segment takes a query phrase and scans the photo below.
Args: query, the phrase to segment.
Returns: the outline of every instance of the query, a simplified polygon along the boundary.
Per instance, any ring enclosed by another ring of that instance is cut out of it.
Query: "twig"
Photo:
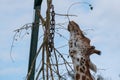
[[[67,14],[63,14],[55,13],[55,15],[64,16],[72,16],[77,17],[77,15]]]
[[[36,72],[38,72],[40,65],[41,67],[42,60],[40,60],[40,62],[37,68],[36,67]]]
[[[12,61],[13,63],[14,61],[14,60],[12,56],[12,52],[14,45],[15,38],[17,34],[17,31],[13,37],[12,46],[11,44],[10,53],[10,57]]]
[[[65,63],[53,64],[50,65],[63,65],[69,63],[70,64],[74,64],[71,62],[63,62]]]
[[[43,67],[42,65],[37,75],[35,80],[38,80],[38,78],[42,70],[43,70],[44,72]],[[44,76],[42,77],[44,78]],[[45,79],[43,79],[43,80],[44,80]]]
[[[57,24],[55,25],[62,26],[55,29],[63,29],[68,31],[67,28],[66,29],[63,25],[62,27],[63,24]]]
[[[55,50],[54,51],[55,58],[56,62],[57,72],[59,75],[59,69],[57,56]],[[60,80],[60,76],[59,79]]]
[[[54,48],[55,50],[62,58],[67,64],[71,69],[73,72],[74,70],[72,68],[63,56],[56,48]]]
[[[92,5],[87,2],[74,2],[76,3],[71,4],[67,11],[67,14],[69,14],[69,12],[72,6],[78,4],[88,4],[91,10],[93,9]],[[69,21],[70,21],[70,20],[69,16],[67,16]]]
[[[31,28],[33,23],[28,23],[24,25],[20,28],[13,31],[16,32],[18,32],[24,29],[26,30],[30,28]],[[28,26],[29,25],[31,26]]]
[[[38,51],[35,56],[32,62],[32,67],[31,65],[30,70],[27,75],[27,80],[29,80],[33,67],[36,59],[38,55],[41,50],[41,49],[43,46],[46,40],[41,44],[41,45],[39,49],[38,50]]]
[[[41,21],[43,26],[45,26],[46,21],[45,21],[43,17],[41,16],[40,11],[39,9],[35,10],[37,11],[37,15],[38,15]]]
[[[57,32],[54,33],[56,33],[61,37],[62,37],[66,40],[68,41],[68,39],[64,36]]]
[[[55,48],[58,49],[68,46],[68,44],[64,44],[66,45],[63,45],[59,47]]]
[[[52,69],[52,71],[56,73],[60,78],[64,78],[62,76]],[[45,63],[49,68],[51,67],[49,65]]]

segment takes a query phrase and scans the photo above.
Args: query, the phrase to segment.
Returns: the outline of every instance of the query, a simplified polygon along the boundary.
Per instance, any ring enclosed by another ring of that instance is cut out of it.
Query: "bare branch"
[[[40,11],[41,10],[37,9],[37,14],[39,17],[41,21],[43,26],[45,26],[46,21],[45,21],[43,17],[41,16]]]
[[[62,16],[72,16],[77,17],[77,15],[67,14],[63,14],[55,13],[55,15]]]

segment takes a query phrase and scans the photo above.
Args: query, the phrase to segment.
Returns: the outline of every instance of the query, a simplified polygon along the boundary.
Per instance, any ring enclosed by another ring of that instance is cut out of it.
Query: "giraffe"
[[[98,54],[99,56],[101,52],[100,51],[95,49],[95,47],[90,45],[90,39],[89,39],[85,36],[84,35],[82,31],[79,27],[78,24],[73,21],[70,21],[68,25],[68,30],[70,33],[69,48],[69,53],[71,57],[72,60],[75,73],[74,78],[75,76],[75,80],[93,80],[93,78],[91,74],[89,69],[93,70],[95,73],[97,70],[96,65],[91,62],[90,59],[90,55],[94,53]]]

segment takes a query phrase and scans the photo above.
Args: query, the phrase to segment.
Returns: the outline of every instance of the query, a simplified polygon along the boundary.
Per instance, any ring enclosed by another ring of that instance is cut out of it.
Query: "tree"
[[[41,79],[44,80],[48,80],[50,79],[55,80],[59,79],[57,80],[67,80],[67,77],[65,76],[69,75],[73,78],[74,71],[73,70],[72,63],[67,61],[71,59],[69,59],[69,54],[65,55],[57,49],[55,45],[54,47],[54,43],[55,27],[55,15],[64,16],[74,16],[76,15],[63,14],[59,14],[55,13],[54,6],[52,3],[52,0],[47,0],[47,7],[46,14],[46,18],[44,19],[39,8],[35,8],[36,14],[38,16],[39,20],[38,21],[40,22],[35,21],[35,22],[31,24],[27,24],[19,29],[18,29],[14,31],[18,34],[20,34],[21,31],[25,29],[25,30],[29,30],[27,29],[35,27],[34,25],[39,25],[39,28],[43,28],[43,32],[40,46],[39,46],[38,50],[34,56],[31,62],[27,76],[27,80],[31,79],[30,78],[31,73],[32,75],[32,71],[35,65],[35,61],[37,60],[38,56],[41,56],[40,61],[40,63],[37,69],[35,76],[35,80]],[[56,32],[60,37],[65,38],[61,33]],[[89,5],[91,10],[93,9],[93,7],[87,3],[86,2],[84,3]],[[68,11],[69,13],[69,11],[73,4],[69,7]],[[36,7],[37,6],[40,5],[35,3]],[[64,72],[60,69],[63,69],[64,67]],[[63,24],[58,24],[61,25]],[[76,2],[75,4],[77,4]],[[63,26],[62,28],[64,28]],[[65,44],[64,46],[66,46]],[[100,79],[102,79],[101,77]],[[15,35],[16,37],[16,34]]]

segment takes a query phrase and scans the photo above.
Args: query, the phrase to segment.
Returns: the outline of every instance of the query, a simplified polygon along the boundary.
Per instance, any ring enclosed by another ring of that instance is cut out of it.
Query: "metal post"
[[[33,26],[32,24],[33,28],[32,26],[31,40],[30,49],[29,61],[28,72],[29,74],[32,64],[33,66],[33,67],[31,71],[31,73],[28,79],[29,80],[34,80],[35,72],[35,68],[36,60],[33,65],[32,63],[35,57],[37,50],[38,37],[39,29],[39,18],[37,14],[37,9],[40,9],[41,7],[42,0],[35,0],[34,3],[35,16]]]

